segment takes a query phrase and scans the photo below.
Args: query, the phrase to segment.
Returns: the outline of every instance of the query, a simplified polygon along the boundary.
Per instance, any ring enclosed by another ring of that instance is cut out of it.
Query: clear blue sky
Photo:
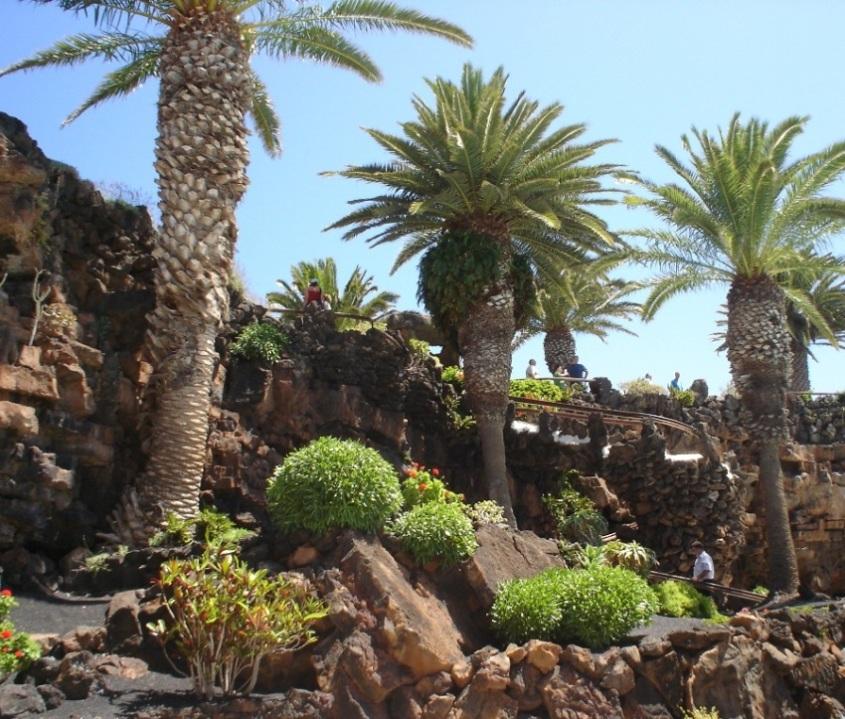
[[[845,137],[841,31],[845,24],[845,4],[837,0],[710,0],[704,3],[675,0],[528,0],[518,3],[495,0],[409,0],[405,3],[458,23],[476,38],[474,50],[459,49],[434,39],[405,35],[360,35],[357,39],[383,70],[384,82],[374,86],[340,70],[297,62],[282,64],[260,59],[256,62],[282,118],[285,150],[281,159],[272,160],[252,141],[251,185],[239,211],[240,235],[238,257],[253,295],[263,297],[296,261],[335,256],[343,279],[359,263],[372,273],[380,287],[400,293],[400,307],[415,308],[416,266],[412,263],[392,276],[388,274],[399,245],[370,250],[362,240],[349,243],[321,230],[346,211],[346,201],[367,195],[368,189],[345,179],[320,177],[318,172],[383,158],[361,127],[395,130],[398,122],[412,118],[411,93],[427,94],[422,78],[438,75],[456,79],[464,62],[470,61],[490,72],[501,64],[510,72],[510,94],[523,90],[543,102],[561,101],[566,107],[563,122],[587,122],[590,139],[613,137],[621,141],[602,150],[602,160],[624,164],[655,180],[669,180],[669,173],[653,154],[655,142],[679,149],[679,136],[693,125],[714,129],[737,111],[776,122],[795,113],[813,117],[796,150],[804,154]],[[64,116],[84,99],[102,75],[104,66],[93,63],[69,69],[43,71],[0,79],[0,109],[22,119],[49,157],[77,166],[83,177],[99,182],[121,182],[155,196],[153,158],[157,83],[151,83],[128,98],[92,110],[66,129],[58,129]],[[728,364],[710,339],[726,288],[673,299],[653,322],[633,326],[640,336],[613,335],[607,343],[579,337],[579,354],[593,376],[608,375],[616,384],[648,372],[664,385],[678,369],[684,384],[703,376],[716,393],[728,385]],[[68,34],[92,30],[91,21],[49,7],[3,0],[0,15],[0,67],[22,58]],[[845,389],[841,374],[845,356],[821,347],[810,371],[816,391]],[[603,213],[613,230],[632,228],[650,220],[629,210],[612,207]],[[514,374],[521,377],[529,356],[543,363],[540,338],[515,353]],[[832,249],[845,254],[845,237]]]

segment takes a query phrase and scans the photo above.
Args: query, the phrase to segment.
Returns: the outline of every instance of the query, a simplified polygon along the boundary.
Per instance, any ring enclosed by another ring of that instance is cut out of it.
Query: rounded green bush
[[[513,397],[521,397],[527,399],[531,399],[555,402],[565,401],[571,398],[571,394],[562,388],[557,386],[553,381],[547,380],[525,379],[511,379],[509,387],[509,395]]]
[[[701,593],[693,585],[675,580],[668,580],[659,583],[654,587],[660,606],[659,610],[661,614],[676,617],[689,617],[707,619],[716,619],[720,616],[717,606],[712,598]]]
[[[400,508],[402,501],[398,477],[393,467],[374,450],[366,447],[357,442],[329,437],[323,437],[288,455],[274,473],[268,484],[267,495],[268,508],[275,525],[286,531],[302,529],[319,532],[334,528],[349,528],[372,532],[380,528],[388,518]]]
[[[567,570],[550,569],[527,579],[517,579],[505,581],[500,585],[490,612],[491,623],[494,631],[506,641],[521,644],[531,639],[554,641],[557,637],[561,616],[561,609],[558,600],[563,577]]]
[[[459,503],[426,502],[415,506],[408,512],[398,517],[392,524],[390,532],[399,539],[402,547],[407,551],[421,564],[434,560],[440,560],[446,565],[454,564],[472,556],[477,548],[477,542],[471,520],[467,517]]]
[[[491,620],[494,628],[504,640],[520,643],[532,638],[549,640],[561,643],[574,643],[597,649],[618,641],[636,626],[646,621],[658,610],[657,598],[645,580],[630,571],[618,567],[594,566],[583,569],[562,569],[548,570],[532,578],[503,583],[496,597],[491,613]]]

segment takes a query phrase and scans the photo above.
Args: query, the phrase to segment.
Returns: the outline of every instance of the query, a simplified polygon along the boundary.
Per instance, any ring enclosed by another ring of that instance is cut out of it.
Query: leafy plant
[[[754,593],[764,597],[768,596],[769,592],[768,588],[762,585],[756,585],[751,591]]]
[[[620,387],[624,394],[636,397],[648,395],[666,395],[669,390],[647,379],[639,378],[621,384]]]
[[[528,579],[509,580],[501,585],[491,610],[491,620],[494,628],[504,640],[520,643],[532,638],[567,643],[573,642],[593,648],[601,648],[621,639],[634,627],[650,618],[658,607],[657,598],[646,582],[634,573],[622,568],[597,565],[582,569],[552,569]]]
[[[0,589],[0,622],[5,621],[13,608],[17,606],[17,601],[14,597],[12,592],[9,588]]]
[[[437,559],[445,565],[452,565],[471,557],[478,547],[472,523],[459,504],[431,501],[415,505],[409,512],[401,515],[392,522],[388,531],[399,539],[402,547],[411,554],[418,563],[423,564]]]
[[[94,554],[85,558],[84,564],[86,569],[93,574],[96,574],[106,569],[110,555],[109,553],[105,552],[102,553]]]
[[[656,563],[656,555],[652,550],[636,542],[624,542],[615,540],[601,546],[603,559],[608,565],[622,567],[644,577],[652,570]]]
[[[448,396],[443,399],[452,428],[457,431],[474,427],[476,422],[473,416],[465,414],[461,411],[460,398],[455,396]]]
[[[442,479],[440,479],[441,474],[438,468],[429,469],[414,462],[410,467],[404,470],[406,478],[401,484],[404,507],[409,510],[418,504],[435,501],[440,502],[462,502],[464,498],[448,489]]]
[[[675,399],[684,407],[691,407],[695,404],[696,396],[692,390],[678,390],[672,389],[670,392],[671,397]]]
[[[185,659],[196,695],[211,700],[218,686],[225,697],[236,691],[251,692],[256,682],[262,656],[277,650],[293,651],[314,641],[315,636],[310,624],[326,615],[325,607],[302,586],[281,576],[270,578],[265,570],[253,571],[244,563],[227,553],[218,554],[208,550],[200,557],[187,560],[171,560],[163,564],[158,582],[169,621],[161,620],[147,626],[167,650],[169,641]],[[171,660],[174,669],[182,673]]]
[[[507,528],[508,524],[504,516],[504,508],[494,500],[483,500],[475,503],[463,506],[465,513],[472,523],[475,528],[479,527],[483,525],[492,525]]]
[[[559,387],[553,381],[547,380],[521,379],[510,379],[509,396],[554,402],[560,402],[567,401],[574,396],[574,391],[568,387]]]
[[[706,619],[718,619],[722,616],[719,612],[712,598],[703,594],[688,583],[675,580],[668,580],[657,584],[654,588],[660,604],[660,613],[668,616],[679,617],[690,617]]]
[[[280,329],[273,324],[256,321],[242,329],[238,336],[231,346],[231,354],[253,361],[261,361],[272,363],[279,361],[288,343],[288,338]]]
[[[458,394],[463,393],[464,374],[463,369],[458,366],[452,365],[443,368],[441,372],[441,381],[451,384]]]
[[[425,341],[414,338],[409,338],[407,341],[413,355],[423,361],[426,361],[432,358],[432,356],[429,343]]]
[[[491,624],[495,632],[506,641],[521,644],[531,639],[556,640],[561,619],[561,607],[559,601],[560,590],[563,584],[564,569],[550,569],[527,579],[514,579],[503,582],[499,587],[493,604],[490,611]]]
[[[267,493],[268,508],[276,526],[287,531],[301,528],[316,532],[322,532],[331,528],[350,528],[373,532],[380,528],[386,519],[400,509],[402,498],[398,477],[392,466],[375,451],[356,442],[329,437],[323,437],[288,455],[274,473],[268,484]]]
[[[603,515],[597,511],[591,501],[573,489],[567,480],[562,480],[558,494],[542,496],[544,503],[552,515],[555,521],[559,538],[573,542],[596,545],[601,543],[601,536],[607,532],[608,527],[607,522]]]
[[[716,707],[706,708],[695,707],[690,711],[682,710],[682,719],[722,719]]]
[[[204,508],[196,518],[186,519],[182,518],[173,513],[168,513],[165,522],[165,527],[154,535],[149,541],[150,546],[162,546],[175,547],[187,545],[196,540],[201,541],[207,546],[214,547],[218,549],[237,547],[242,541],[254,535],[253,531],[238,527],[229,516],[212,508]]]

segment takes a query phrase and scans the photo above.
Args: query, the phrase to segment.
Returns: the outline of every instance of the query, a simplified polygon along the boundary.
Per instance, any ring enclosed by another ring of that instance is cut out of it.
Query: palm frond
[[[263,82],[253,70],[250,75],[252,85],[251,92],[251,103],[250,112],[258,134],[266,151],[272,156],[279,156],[282,151],[281,136],[280,132],[281,124],[266,87]]]

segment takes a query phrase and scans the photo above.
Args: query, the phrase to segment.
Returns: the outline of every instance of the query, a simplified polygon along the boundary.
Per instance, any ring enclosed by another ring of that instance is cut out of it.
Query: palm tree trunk
[[[484,473],[489,497],[502,505],[507,522],[515,528],[516,522],[508,483],[504,439],[505,416],[507,408],[512,355],[511,346],[515,330],[513,290],[506,281],[492,289],[485,300],[479,302],[459,331],[459,340],[464,361],[464,383],[469,404],[478,425],[484,466]],[[510,252],[503,250],[501,277],[510,277]]]
[[[547,332],[544,338],[544,356],[548,369],[552,373],[559,367],[565,367],[572,362],[576,354],[576,343],[573,335],[568,327],[559,327]]]
[[[795,392],[809,392],[811,389],[808,364],[809,352],[805,345],[792,337],[791,339],[792,361],[792,371],[791,376],[790,389]]]
[[[248,155],[245,120],[250,79],[248,55],[241,42],[237,24],[225,12],[198,12],[180,18],[169,32],[162,55],[156,157],[162,228],[156,250],[156,308],[149,318],[147,345],[154,369],[145,403],[152,411],[148,465],[138,481],[138,498],[147,526],[131,521],[135,544],[151,534],[168,511],[187,519],[196,515],[206,450],[211,383],[216,357],[213,346],[218,329],[228,316],[228,279],[231,272],[237,229],[234,211],[246,188]]]
[[[786,389],[790,374],[789,336],[786,323],[786,304],[782,290],[767,276],[750,278],[735,277],[728,295],[728,325],[727,336],[728,356],[735,385],[740,393],[745,414],[744,423],[759,452],[759,477],[767,508],[766,531],[768,545],[769,581],[771,590],[790,594],[796,592],[798,587],[797,560],[792,539],[778,456],[780,442],[787,437]]]

